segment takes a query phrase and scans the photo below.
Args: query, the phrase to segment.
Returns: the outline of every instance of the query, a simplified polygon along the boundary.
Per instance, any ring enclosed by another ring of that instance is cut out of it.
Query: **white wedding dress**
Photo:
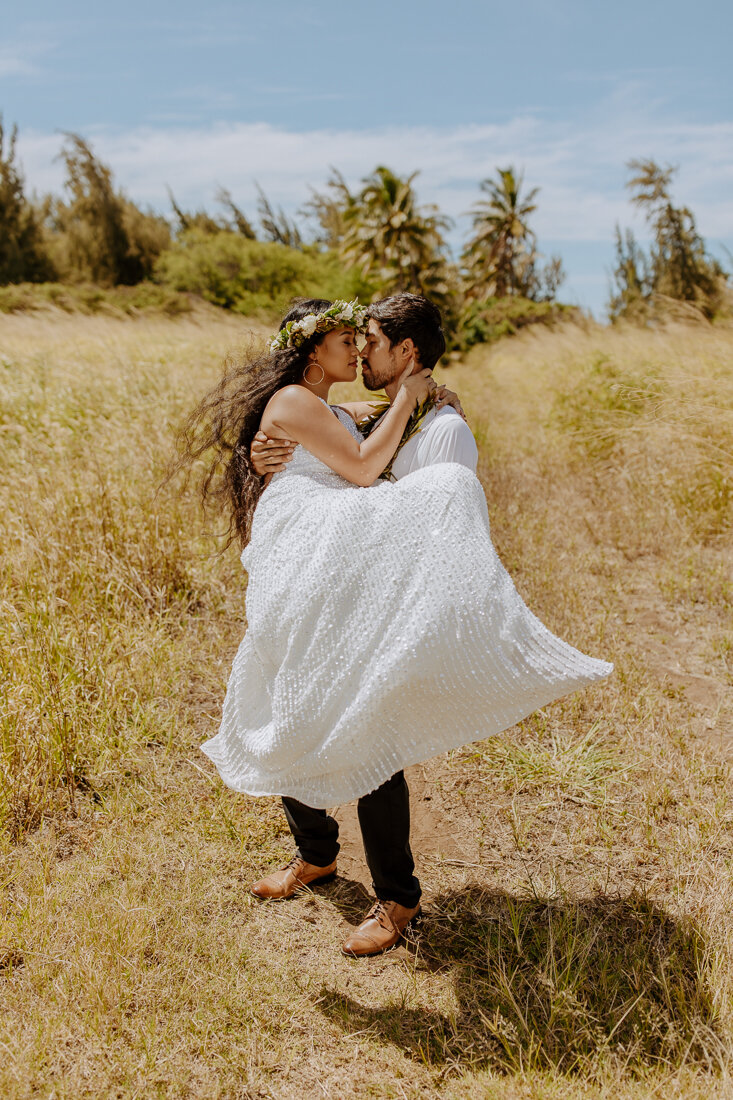
[[[241,557],[249,576],[246,598],[247,631],[235,658],[224,703],[220,732],[202,746],[229,787],[255,795],[287,795],[321,809],[365,795],[405,766],[498,733],[554,699],[605,678],[614,666],[586,656],[552,634],[525,606],[492,546],[485,496],[476,475],[458,463],[443,463],[416,470],[395,483],[380,481],[368,488],[354,487],[299,445],[288,467],[274,476],[255,509],[251,540]],[[348,413],[336,408],[340,420],[357,438],[362,439]]]

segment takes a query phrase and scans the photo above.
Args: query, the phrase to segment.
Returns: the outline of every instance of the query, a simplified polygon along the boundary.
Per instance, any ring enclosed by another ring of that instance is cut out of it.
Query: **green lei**
[[[422,423],[427,413],[435,406],[436,397],[431,393],[411,414],[396,451],[386,468],[379,476],[380,479],[395,481],[396,479],[392,473],[392,466],[397,456],[405,443],[421,430]],[[374,403],[376,407],[374,412],[369,414],[359,422],[358,427],[366,439],[378,422],[390,407],[390,402],[386,395],[379,394]]]

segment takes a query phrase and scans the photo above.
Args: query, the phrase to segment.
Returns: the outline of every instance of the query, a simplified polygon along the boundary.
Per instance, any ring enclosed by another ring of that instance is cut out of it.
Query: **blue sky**
[[[542,251],[562,254],[569,277],[562,296],[602,313],[613,256],[612,235],[616,220],[644,231],[625,194],[626,160],[636,155],[678,165],[675,197],[692,208],[713,252],[726,261],[725,246],[733,252],[733,5],[722,0],[700,0],[694,7],[679,0],[622,0],[604,6],[578,0],[526,0],[522,5],[453,1],[373,0],[368,5],[228,2],[129,3],[123,8],[78,1],[11,5],[5,0],[0,41],[0,108],[6,125],[19,124],[21,156],[29,188],[59,190],[62,170],[55,160],[63,130],[80,131],[111,166],[120,185],[136,200],[166,211],[166,184],[184,205],[213,207],[217,185],[227,186],[240,204],[254,214],[255,181],[293,214],[336,165],[353,185],[381,162],[403,173],[419,169],[418,196],[457,219],[450,241],[460,248],[480,180],[511,163],[524,172],[526,185],[541,187],[534,224]]]

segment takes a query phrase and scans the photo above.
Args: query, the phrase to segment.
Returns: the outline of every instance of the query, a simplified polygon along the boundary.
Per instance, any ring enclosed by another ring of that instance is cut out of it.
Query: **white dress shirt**
[[[421,423],[420,430],[404,444],[393,463],[392,470],[394,477],[398,480],[413,471],[431,465],[447,462],[461,463],[475,473],[477,468],[478,451],[471,429],[458,413],[449,405],[437,410],[430,410]]]

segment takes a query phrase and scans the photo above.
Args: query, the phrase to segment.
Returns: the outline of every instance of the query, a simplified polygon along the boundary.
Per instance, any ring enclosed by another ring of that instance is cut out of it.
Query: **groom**
[[[347,939],[341,949],[349,956],[374,955],[394,947],[411,921],[419,915],[421,891],[411,852],[409,790],[402,770],[376,789],[358,800],[358,816],[367,860],[377,901],[360,926]],[[426,368],[432,370],[446,348],[439,309],[425,297],[404,293],[382,299],[369,307],[366,343],[361,355],[363,384],[370,391],[384,389],[390,402],[395,399],[405,369],[412,363],[412,374]],[[293,896],[300,889],[335,875],[338,844],[338,824],[325,810],[311,807],[285,796],[282,805],[297,846],[297,856],[284,868],[251,886],[252,893],[260,899],[283,899]],[[417,469],[443,462],[459,462],[475,472],[477,464],[477,449],[471,430],[456,409],[448,405],[429,411],[421,421],[419,431],[403,444],[392,463],[392,473],[396,480]],[[276,471],[289,461],[295,445],[257,433],[251,449],[252,462],[260,476]]]

